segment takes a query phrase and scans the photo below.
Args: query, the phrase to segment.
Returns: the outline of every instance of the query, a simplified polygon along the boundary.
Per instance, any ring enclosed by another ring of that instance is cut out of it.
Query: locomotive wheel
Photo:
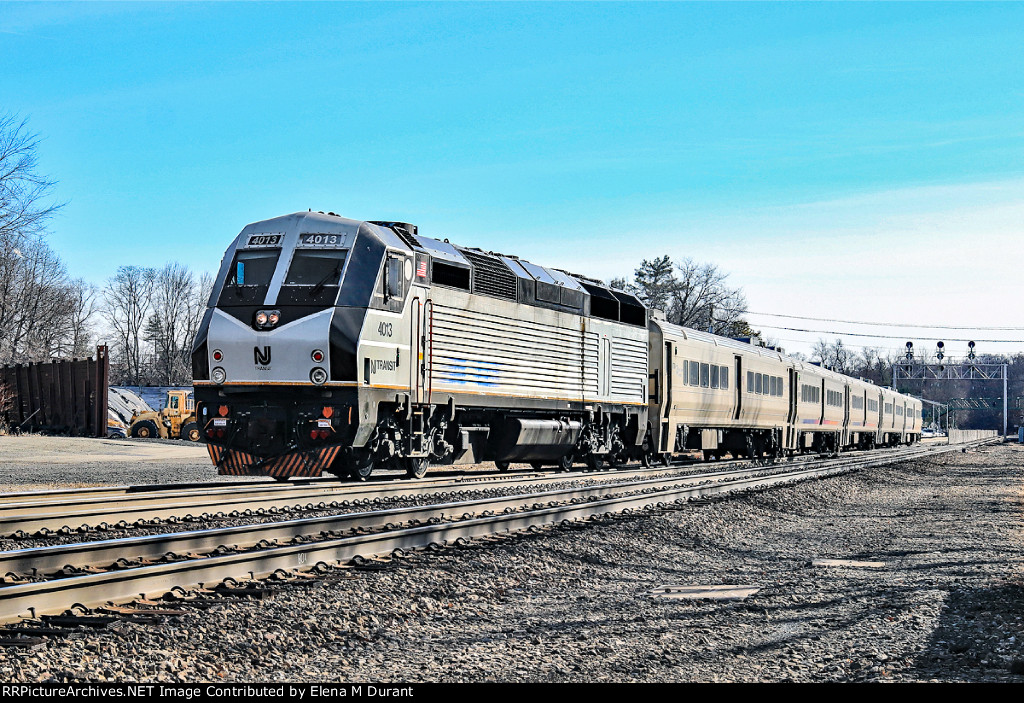
[[[192,442],[199,442],[200,435],[197,423],[193,422],[189,422],[182,427],[181,432],[181,439],[183,439]]]
[[[407,477],[412,478],[423,478],[427,473],[429,466],[429,460],[425,457],[412,457],[403,459]]]
[[[494,461],[495,465],[497,469],[501,472],[507,472],[510,467],[510,461]]]
[[[131,436],[141,438],[151,438],[159,436],[158,429],[155,423],[150,420],[144,420],[135,424],[131,429]]]
[[[557,464],[559,471],[563,472],[567,472],[572,471],[573,467],[573,455],[570,453],[560,458]]]
[[[660,461],[664,467],[669,467],[671,464],[671,455],[667,453],[660,455]]]
[[[544,463],[539,461],[531,461],[530,464],[531,467],[536,470],[540,470],[544,468]]]
[[[585,462],[589,470],[595,471],[600,469],[602,464],[601,458],[596,455],[592,453],[587,455]]]
[[[349,474],[354,480],[365,481],[372,473],[374,468],[372,455],[366,455],[354,453],[350,461]]]

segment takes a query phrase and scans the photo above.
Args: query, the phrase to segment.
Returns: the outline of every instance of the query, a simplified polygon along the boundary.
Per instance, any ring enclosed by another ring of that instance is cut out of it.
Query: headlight
[[[328,380],[328,373],[322,368],[317,368],[311,369],[310,378],[313,383],[317,385],[323,385]]]
[[[281,314],[279,310],[258,310],[254,317],[254,327],[258,329],[272,329],[280,322]]]
[[[221,384],[225,382],[226,378],[226,373],[224,369],[220,367],[217,367],[212,370],[211,377],[214,383]]]

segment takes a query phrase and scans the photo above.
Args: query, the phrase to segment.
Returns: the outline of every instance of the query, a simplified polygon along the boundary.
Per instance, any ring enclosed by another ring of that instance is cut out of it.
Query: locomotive
[[[708,458],[728,453],[754,457],[776,457],[800,451],[827,452],[913,442],[921,436],[919,400],[789,358],[777,351],[672,325],[633,295],[581,275],[420,235],[409,223],[350,220],[331,213],[301,212],[246,225],[225,253],[191,356],[201,437],[219,474],[315,477],[325,472],[365,479],[377,468],[399,469],[421,478],[431,465],[460,465],[492,461],[503,471],[514,461],[569,470],[577,463],[666,462],[676,453],[700,449]]]

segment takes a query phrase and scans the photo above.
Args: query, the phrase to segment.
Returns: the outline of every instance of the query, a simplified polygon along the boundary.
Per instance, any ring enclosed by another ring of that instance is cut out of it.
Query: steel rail
[[[223,488],[164,492],[159,491],[133,494],[118,494],[111,498],[93,496],[80,500],[42,500],[46,494],[32,493],[33,502],[0,503],[0,535],[7,536],[44,531],[75,530],[113,524],[191,516],[193,511],[200,515],[275,509],[329,507],[325,501],[358,500],[411,497],[469,491],[480,488],[557,483],[584,477],[588,480],[646,475],[703,466],[697,462],[680,466],[582,473],[531,474],[508,477],[442,479],[412,482],[339,483],[326,481],[310,485],[234,485],[226,495]],[[738,459],[714,465],[749,466],[750,459]],[[909,450],[888,450],[884,456],[894,459]],[[816,461],[809,458],[795,458],[794,463]],[[928,449],[963,445],[926,445]]]
[[[77,488],[53,489],[0,493],[0,511],[15,505],[25,505],[30,511],[34,504],[40,507],[58,504],[72,505],[93,499],[126,497],[141,498],[153,498],[174,496],[179,494],[200,495],[204,493],[221,493],[225,491],[255,490],[287,492],[321,485],[359,490],[368,486],[385,486],[393,482],[407,485],[404,474],[377,476],[373,481],[365,483],[346,483],[344,478],[328,477],[309,479],[294,479],[285,483],[264,480],[223,482],[94,486]],[[553,472],[538,473],[534,472],[522,473],[518,469],[515,474],[484,472],[477,474],[463,474],[457,478],[436,474],[417,481],[417,485],[425,485],[431,482],[486,482],[511,478],[520,479],[551,476]],[[654,466],[644,472],[656,469],[677,469],[701,465],[702,461],[682,459],[668,467]],[[623,475],[623,468],[600,471],[585,471],[587,476]],[[750,463],[750,458],[719,460],[718,465]],[[788,460],[795,461],[810,457],[795,456]],[[574,470],[571,474],[582,473]]]
[[[862,458],[776,474],[686,487],[552,507],[532,508],[522,511],[445,523],[276,547],[258,551],[227,554],[0,588],[0,622],[12,622],[28,613],[34,615],[60,612],[76,603],[89,607],[107,603],[161,595],[176,587],[234,579],[260,578],[276,572],[307,568],[322,562],[345,563],[356,557],[421,548],[434,543],[516,531],[611,513],[680,504],[694,498],[743,490],[748,490],[844,473],[853,469],[885,464],[960,449],[961,445],[948,445],[941,450],[915,451],[913,456]]]
[[[52,531],[118,523],[181,517],[187,514],[215,514],[264,509],[327,506],[327,502],[354,501],[385,498],[391,499],[512,487],[520,485],[539,485],[584,479],[589,480],[626,477],[678,471],[680,466],[654,469],[585,473],[530,474],[486,481],[460,479],[434,482],[407,482],[331,484],[293,488],[281,487],[238,487],[228,491],[189,491],[173,495],[164,494],[129,496],[118,496],[113,499],[92,498],[81,501],[43,501],[0,506],[0,535],[11,536],[19,532],[31,534],[44,530]]]
[[[0,552],[0,574],[44,574],[68,567],[101,566],[120,560],[156,559],[168,554],[212,551],[222,547],[237,549],[251,548],[262,542],[278,542],[295,538],[351,529],[377,528],[404,522],[451,519],[455,515],[462,516],[520,508],[525,505],[547,504],[593,498],[617,493],[663,490],[665,486],[701,484],[723,479],[737,480],[766,472],[765,466],[751,469],[686,476],[673,476],[637,481],[602,484],[464,501],[263,523],[172,533],[19,549]]]
[[[357,489],[369,485],[385,485],[404,481],[404,475],[382,476],[372,483],[350,482],[343,478],[331,477],[308,479],[296,479],[284,482],[262,480],[225,482],[99,486],[76,488],[0,493],[0,511],[16,505],[53,504],[58,501],[68,504],[83,503],[95,499],[131,498],[140,499],[185,495],[201,495],[205,493],[222,493],[226,491],[253,490],[286,492],[320,486]],[[418,483],[462,481],[471,482],[484,482],[493,481],[502,477],[496,472],[464,475],[456,478],[436,474]],[[520,478],[550,475],[535,472],[527,473],[518,472],[514,475]]]
[[[194,552],[222,547],[249,548],[263,541],[281,541],[323,532],[335,532],[346,529],[380,527],[396,521],[443,519],[458,511],[463,513],[502,510],[531,502],[548,502],[590,498],[597,495],[615,492],[654,490],[669,485],[690,485],[722,479],[738,479],[768,472],[770,467],[752,468],[683,476],[671,476],[635,481],[603,484],[473,500],[263,523],[126,538],[11,550],[0,552],[0,574],[46,573],[68,567],[96,566],[122,559],[155,559],[170,553]],[[817,464],[820,469],[834,465],[853,469],[868,457],[848,457]],[[933,451],[914,452],[913,457],[934,453]],[[782,466],[775,466],[775,474],[783,475]]]

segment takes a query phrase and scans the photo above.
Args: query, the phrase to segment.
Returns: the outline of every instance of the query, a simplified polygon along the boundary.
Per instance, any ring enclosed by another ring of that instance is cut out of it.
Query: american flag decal
[[[425,278],[427,274],[427,264],[426,260],[422,260],[417,263],[416,272],[416,276],[420,278]]]

